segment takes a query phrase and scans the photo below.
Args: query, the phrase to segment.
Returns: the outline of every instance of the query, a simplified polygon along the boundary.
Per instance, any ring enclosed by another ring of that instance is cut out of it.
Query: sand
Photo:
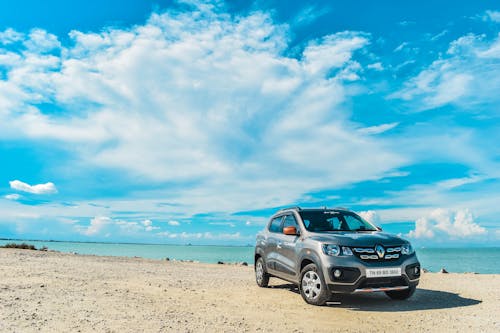
[[[293,286],[277,279],[271,279],[272,288],[260,288],[255,285],[252,267],[153,260],[137,258],[104,257],[13,249],[0,249],[0,332],[258,332],[493,332],[500,332],[500,275],[425,273],[415,295],[407,301],[392,301],[383,294],[349,295],[325,307],[316,307],[305,304]]]

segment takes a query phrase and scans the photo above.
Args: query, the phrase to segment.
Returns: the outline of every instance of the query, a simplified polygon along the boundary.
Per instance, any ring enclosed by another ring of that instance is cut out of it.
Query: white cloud
[[[81,228],[81,233],[88,236],[94,236],[99,234],[104,230],[110,225],[113,223],[112,219],[108,217],[100,216],[101,217],[96,217],[92,219],[91,218],[90,225],[86,228]]]
[[[23,34],[16,31],[11,28],[8,28],[2,32],[0,32],[0,43],[6,45],[17,42],[23,40],[24,36]]]
[[[74,225],[80,221],[77,219],[61,217],[62,218],[58,218],[58,221],[64,224],[70,225]]]
[[[144,226],[144,230],[148,232],[150,232],[155,230],[159,230],[162,228],[155,226],[153,226],[153,222],[151,220],[147,219],[143,221],[140,223]]]
[[[370,69],[377,71],[383,71],[384,69],[384,68],[381,62],[378,62],[374,63],[367,65],[367,68]]]
[[[134,234],[139,232],[145,230],[139,223],[132,221],[115,220],[111,220],[112,223],[110,223],[110,229],[114,229],[116,225],[117,226],[119,230],[125,233],[130,233]]]
[[[499,32],[497,39],[491,44],[488,47],[478,51],[477,55],[481,58],[490,59],[500,59],[500,34]]]
[[[254,238],[254,235],[249,235],[247,236],[243,235],[239,232],[232,233],[228,233],[222,232],[223,233],[203,232],[186,232],[174,233],[166,231],[155,233],[158,237],[171,239],[194,240],[199,240],[214,241],[212,240],[221,241],[238,241],[245,240],[247,241]]]
[[[380,134],[388,131],[394,128],[399,125],[398,121],[393,123],[383,124],[379,125],[362,128],[358,129],[358,132],[363,134],[372,135]]]
[[[411,102],[413,110],[424,110],[439,107],[450,104],[458,105],[464,109],[474,111],[478,105],[494,105],[500,101],[500,96],[497,91],[500,84],[500,72],[496,62],[500,55],[500,35],[489,41],[485,35],[468,34],[451,42],[446,55],[435,61],[416,76],[407,81],[404,88],[389,97],[398,98]],[[496,113],[496,106],[492,108]]]
[[[74,221],[70,222],[74,225],[74,230],[83,235],[98,237],[109,237],[106,235],[121,236],[138,236],[143,235],[144,232],[151,232],[156,230],[160,230],[160,227],[153,226],[153,222],[151,220],[147,219],[140,222],[111,218],[107,216],[98,216],[93,218],[88,226],[84,226],[75,223],[79,221]]]
[[[330,10],[330,8],[325,7],[321,8],[317,8],[319,7],[314,5],[310,5],[305,7],[297,14],[298,15],[293,19],[294,26],[301,25],[305,25],[315,21],[315,20],[331,11]]]
[[[211,225],[222,226],[235,227],[235,224],[232,222],[210,222],[207,224]]]
[[[49,182],[44,184],[30,185],[21,181],[17,180],[14,180],[9,182],[11,188],[20,191],[36,194],[50,194],[57,193],[57,189],[53,183]]]
[[[242,238],[242,234],[241,236],[240,232],[230,233],[219,233],[205,232],[202,236],[206,239],[228,240],[237,240]]]
[[[487,10],[483,18],[485,20],[494,21],[492,22],[500,23],[500,11]]]
[[[404,158],[389,151],[383,141],[356,132],[357,125],[347,121],[343,111],[346,94],[345,82],[360,79],[364,68],[354,57],[370,44],[370,35],[357,32],[341,32],[310,42],[298,59],[284,56],[289,38],[287,27],[273,22],[270,15],[258,11],[243,17],[234,17],[217,10],[202,6],[188,13],[153,14],[145,24],[126,29],[104,29],[99,33],[71,32],[71,44],[62,45],[49,34],[38,29],[23,37],[25,47],[13,51],[19,58],[7,68],[8,80],[0,81],[0,137],[52,143],[75,157],[63,167],[70,168],[73,162],[81,169],[104,168],[143,179],[148,182],[187,184],[176,189],[144,193],[153,197],[163,196],[185,206],[191,212],[218,210],[227,212],[249,207],[267,207],[292,202],[308,191],[381,177],[406,162]],[[38,107],[41,102],[65,110],[64,117]],[[330,162],[341,158],[343,162],[332,169]],[[51,47],[59,52],[46,53]]]
[[[404,48],[408,46],[408,43],[407,42],[403,42],[394,49],[393,52],[399,52],[403,50]]]
[[[180,224],[179,222],[174,220],[171,220],[167,222],[169,224],[167,225],[174,226],[179,226]]]
[[[357,213],[362,217],[362,218],[371,223],[377,226],[380,224],[380,217],[377,212],[372,210],[367,210],[369,211],[362,211]]]
[[[424,218],[421,218],[415,221],[415,229],[409,232],[408,236],[414,238],[433,238],[434,236],[433,226],[431,224],[428,219]]]
[[[451,189],[459,187],[464,185],[477,183],[478,182],[485,180],[485,177],[477,175],[472,175],[468,177],[458,178],[453,178],[441,181],[435,184],[436,187],[440,189]]]
[[[440,39],[444,36],[450,32],[447,30],[443,30],[443,31],[433,36],[432,36],[430,40],[432,41],[436,41]]]
[[[409,232],[408,236],[414,238],[433,238],[439,235],[442,237],[443,235],[450,238],[464,238],[478,236],[486,234],[486,229],[482,227],[475,222],[471,213],[468,209],[464,209],[455,211],[450,211],[442,209],[435,209],[428,214],[428,215],[417,220],[415,224],[415,229]]]
[[[414,21],[409,21],[406,20],[398,22],[399,25],[404,27],[414,25],[417,23]]]
[[[44,30],[40,29],[33,29],[24,43],[27,49],[28,50],[35,53],[43,53],[51,51],[55,49],[60,48],[61,45],[58,39],[55,35],[48,33]]]
[[[348,64],[352,57],[354,51],[359,49],[369,44],[368,35],[354,32],[343,32],[324,37],[322,40],[311,43],[307,46],[303,53],[304,59],[304,64],[307,71],[312,74],[317,74],[324,75],[333,68],[340,68]]]
[[[4,198],[10,200],[15,200],[13,201],[20,199],[21,197],[21,195],[17,194],[7,194],[9,195],[5,195]]]

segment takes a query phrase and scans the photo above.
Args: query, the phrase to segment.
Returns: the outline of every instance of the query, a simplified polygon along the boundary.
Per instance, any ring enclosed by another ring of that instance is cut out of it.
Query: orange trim
[[[297,231],[295,227],[293,226],[287,226],[289,227],[284,227],[283,229],[283,233],[287,235],[297,235]]]

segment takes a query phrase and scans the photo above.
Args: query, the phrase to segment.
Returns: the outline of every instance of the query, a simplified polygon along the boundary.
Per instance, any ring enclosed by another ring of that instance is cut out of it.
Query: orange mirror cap
[[[283,233],[287,235],[297,235],[297,231],[295,227],[291,226],[283,228]]]

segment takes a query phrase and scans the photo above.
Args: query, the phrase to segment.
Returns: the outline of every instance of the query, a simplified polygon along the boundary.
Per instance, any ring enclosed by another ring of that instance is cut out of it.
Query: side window
[[[270,225],[269,227],[269,231],[271,232],[275,232],[279,233],[282,232],[281,222],[282,220],[282,216],[278,217],[277,217],[272,220]]]
[[[292,215],[286,215],[283,224],[283,228],[291,226],[295,227],[298,231],[298,225],[296,221],[294,216]]]

